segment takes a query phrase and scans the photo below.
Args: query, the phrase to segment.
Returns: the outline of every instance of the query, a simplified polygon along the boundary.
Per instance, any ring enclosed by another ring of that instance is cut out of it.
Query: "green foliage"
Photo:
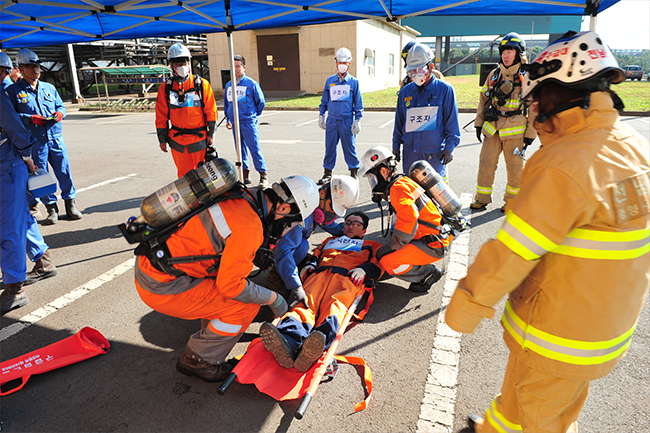
[[[622,67],[633,65],[638,65],[645,71],[650,70],[650,50],[644,50],[639,54],[635,55],[623,54],[619,52],[615,52],[613,53],[615,57],[618,62],[620,67],[624,68]]]

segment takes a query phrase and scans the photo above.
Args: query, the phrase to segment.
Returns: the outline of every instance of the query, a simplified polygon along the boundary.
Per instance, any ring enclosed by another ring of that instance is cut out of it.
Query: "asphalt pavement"
[[[303,420],[293,418],[299,401],[278,402],[249,385],[235,383],[223,397],[217,394],[218,386],[179,374],[174,367],[190,334],[199,329],[199,321],[180,320],[154,312],[138,297],[133,280],[133,251],[116,226],[139,213],[140,200],[174,180],[177,173],[170,155],[159,151],[152,113],[99,114],[71,110],[62,125],[83,220],[71,221],[63,217],[55,226],[40,226],[60,275],[27,287],[30,303],[2,317],[0,327],[1,361],[6,361],[71,336],[86,326],[99,330],[112,344],[107,354],[30,378],[23,389],[0,399],[2,432],[371,432],[463,432],[468,413],[482,413],[500,389],[507,357],[499,320],[483,321],[473,335],[458,335],[443,325],[441,314],[456,283],[486,241],[495,236],[505,217],[500,210],[505,183],[505,165],[500,162],[492,205],[482,212],[464,211],[473,223],[469,232],[456,241],[446,262],[447,274],[425,295],[408,292],[406,284],[392,278],[378,284],[373,305],[363,322],[355,323],[343,337],[338,353],[363,358],[372,370],[373,392],[367,409],[354,414],[354,405],[367,396],[358,368],[342,364],[335,379],[320,385]],[[608,377],[592,382],[590,395],[578,422],[582,432],[650,432],[650,313],[645,305],[628,354]],[[325,132],[319,129],[315,112],[267,111],[261,116],[260,138],[271,181],[293,174],[307,175],[316,180],[321,176]],[[468,204],[474,192],[480,147],[471,126],[464,132],[449,169],[450,187]],[[391,145],[393,112],[366,112],[356,144],[360,155],[374,145]],[[370,187],[362,178],[359,208],[372,217],[367,237],[382,241],[380,211],[370,199]],[[271,317],[265,306],[231,355],[243,354],[264,321]],[[236,159],[232,133],[222,127],[217,132],[217,149],[221,158]],[[622,118],[647,138],[650,134],[649,118]],[[341,150],[334,174],[348,174]],[[315,247],[327,236],[319,231],[309,241]],[[473,114],[460,114],[461,127],[472,120]],[[529,156],[540,146],[537,140],[529,151]],[[254,280],[263,283],[264,274]]]

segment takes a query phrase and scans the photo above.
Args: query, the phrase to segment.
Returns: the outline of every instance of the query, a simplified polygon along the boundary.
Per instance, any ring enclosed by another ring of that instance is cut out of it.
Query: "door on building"
[[[289,34],[285,35],[269,35],[257,36],[258,60],[260,68],[260,85],[263,90],[300,90],[300,70],[298,34]]]

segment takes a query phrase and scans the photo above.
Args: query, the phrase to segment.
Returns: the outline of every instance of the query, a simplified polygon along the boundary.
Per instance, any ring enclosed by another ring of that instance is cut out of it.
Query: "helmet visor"
[[[374,173],[368,172],[365,176],[368,180],[372,191],[378,184],[378,178],[376,174]]]
[[[428,70],[428,68],[425,64],[425,66],[421,66],[413,69],[409,69],[407,72],[409,76],[409,77],[413,78],[417,75],[425,75]]]

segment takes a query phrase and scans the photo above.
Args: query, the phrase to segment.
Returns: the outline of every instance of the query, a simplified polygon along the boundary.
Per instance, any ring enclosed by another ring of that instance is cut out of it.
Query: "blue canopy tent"
[[[233,31],[316,24],[363,19],[375,19],[396,22],[405,18],[426,15],[459,16],[470,15],[514,15],[549,15],[591,15],[591,29],[595,29],[596,14],[608,8],[620,0],[475,0],[296,0],[118,0],[5,0],[0,5],[0,48],[38,46],[111,39],[129,39],[173,35],[226,32],[229,40],[231,78],[234,77],[233,45],[231,35]],[[238,111],[237,98],[233,98],[239,172],[241,176]]]

